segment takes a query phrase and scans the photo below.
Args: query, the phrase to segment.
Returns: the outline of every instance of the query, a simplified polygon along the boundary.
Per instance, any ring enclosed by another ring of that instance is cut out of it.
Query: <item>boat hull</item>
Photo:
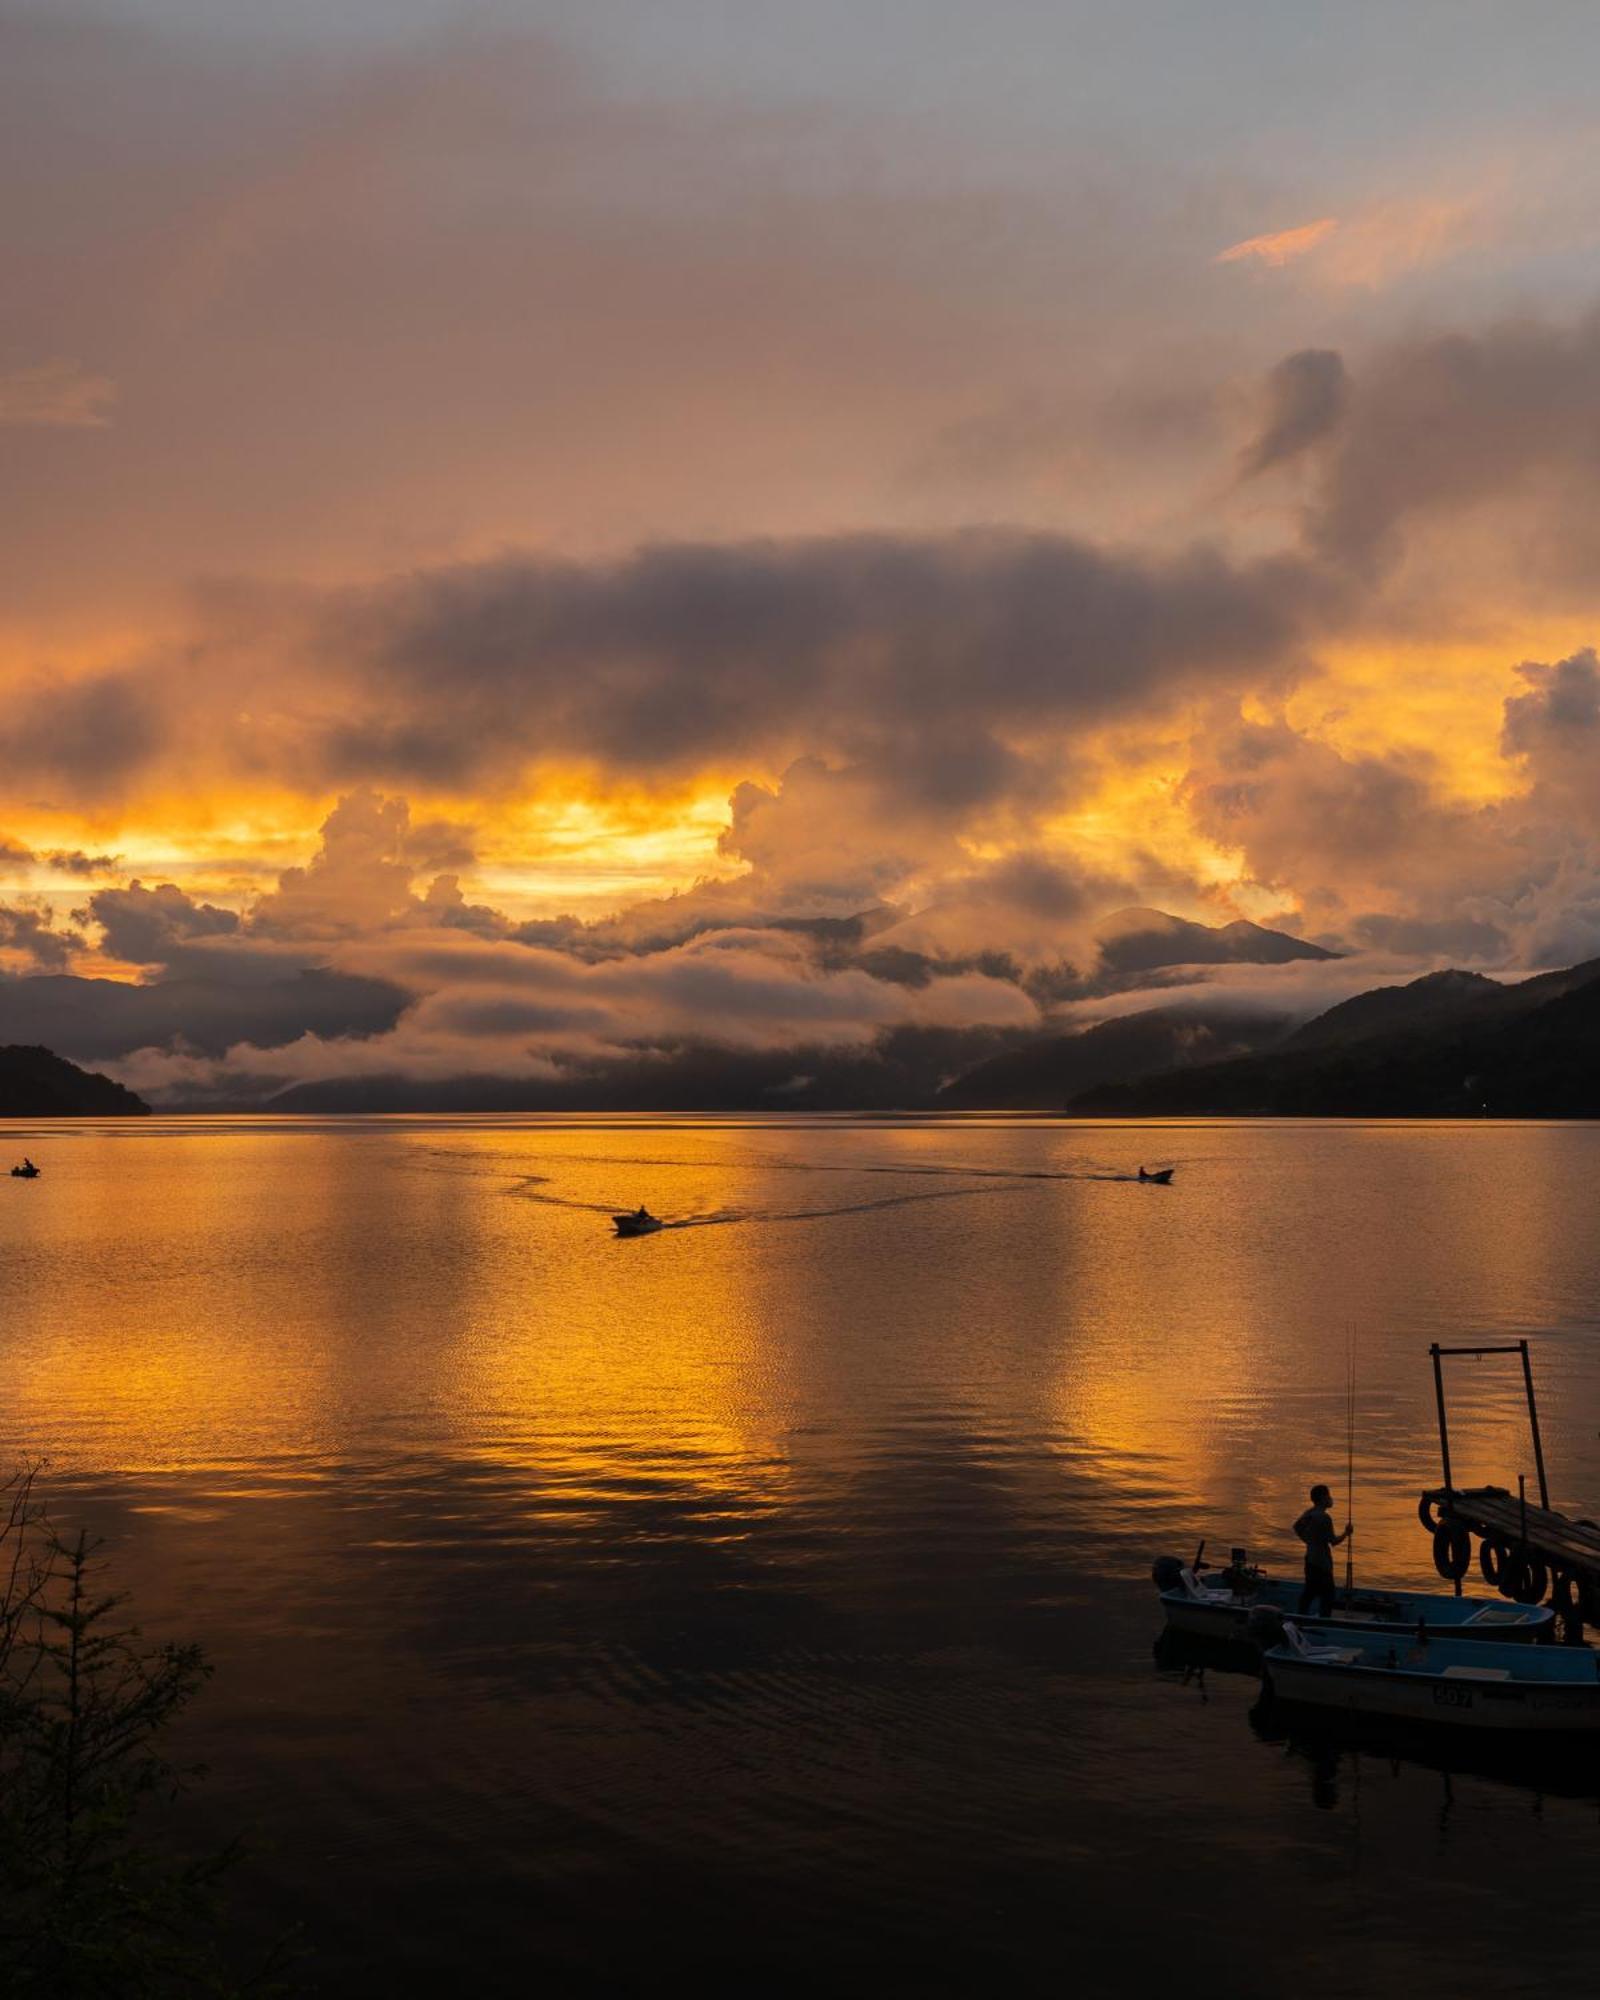
[[[1424,1661],[1391,1667],[1363,1662],[1332,1662],[1295,1658],[1275,1648],[1264,1657],[1265,1680],[1275,1701],[1289,1706],[1420,1727],[1500,1733],[1600,1736],[1600,1681],[1590,1649],[1584,1648],[1587,1678],[1521,1678],[1512,1667],[1485,1674],[1468,1666],[1433,1672]],[[1425,1656],[1430,1648],[1414,1649]]]
[[[1520,1644],[1553,1637],[1554,1613],[1549,1607],[1508,1604],[1493,1600],[1456,1599],[1421,1593],[1358,1593],[1349,1608],[1337,1608],[1332,1619],[1298,1614],[1299,1586],[1265,1581],[1255,1592],[1221,1602],[1193,1598],[1178,1589],[1160,1593],[1169,1629],[1192,1636],[1239,1645],[1252,1645],[1248,1625],[1251,1611],[1262,1604],[1293,1618],[1299,1630],[1319,1639],[1349,1632],[1407,1641],[1415,1639],[1419,1617],[1429,1637]]]

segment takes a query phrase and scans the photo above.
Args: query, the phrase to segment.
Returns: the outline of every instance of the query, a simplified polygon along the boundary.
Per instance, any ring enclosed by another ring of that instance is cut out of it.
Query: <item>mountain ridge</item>
[[[1433,973],[1399,988],[1376,989],[1328,1010],[1271,1050],[1222,1062],[1091,1087],[1071,1102],[1072,1111],[1101,1116],[1199,1115],[1600,1117],[1600,959],[1521,981],[1476,983],[1482,975]]]
[[[32,1118],[66,1116],[148,1116],[151,1108],[133,1092],[102,1074],[83,1070],[43,1046],[0,1044],[0,1117]]]

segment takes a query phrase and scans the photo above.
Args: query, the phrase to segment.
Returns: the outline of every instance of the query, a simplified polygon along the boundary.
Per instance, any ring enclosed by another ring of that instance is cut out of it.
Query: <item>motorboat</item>
[[[1149,1171],[1142,1164],[1138,1170],[1137,1178],[1141,1183],[1167,1185],[1172,1182],[1175,1169],[1171,1167]]]
[[[30,1160],[25,1159],[21,1164],[13,1167],[10,1171],[11,1178],[32,1179],[40,1177],[42,1170]]]
[[[617,1237],[639,1237],[660,1231],[665,1226],[661,1219],[656,1217],[642,1205],[637,1210],[622,1214],[616,1214],[612,1217]]]
[[[1272,1579],[1253,1567],[1235,1563],[1208,1582],[1192,1568],[1168,1557],[1159,1559],[1152,1569],[1169,1630],[1237,1645],[1259,1644],[1252,1632],[1252,1615],[1260,1610],[1292,1617],[1300,1631],[1322,1635],[1345,1633],[1414,1640],[1420,1628],[1427,1636],[1462,1641],[1515,1644],[1554,1638],[1554,1609],[1490,1599],[1368,1588],[1337,1592],[1332,1617],[1300,1615],[1297,1610],[1301,1587],[1297,1581]]]
[[[1298,1621],[1284,1621],[1282,1640],[1263,1652],[1263,1671],[1271,1695],[1281,1703],[1335,1711],[1347,1716],[1463,1729],[1574,1734],[1600,1734],[1600,1655],[1590,1646],[1538,1646],[1491,1644],[1457,1638],[1395,1640],[1373,1635],[1340,1635],[1344,1643],[1329,1643],[1327,1633],[1306,1634],[1297,1629]]]

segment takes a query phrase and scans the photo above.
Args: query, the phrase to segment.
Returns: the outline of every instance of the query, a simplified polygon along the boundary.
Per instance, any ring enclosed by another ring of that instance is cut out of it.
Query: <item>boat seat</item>
[[[1312,1646],[1292,1621],[1286,1620],[1284,1626],[1284,1641],[1298,1658],[1311,1662],[1348,1664],[1359,1660],[1363,1657],[1361,1649],[1326,1646]]]
[[[1186,1595],[1193,1601],[1211,1604],[1227,1604],[1233,1600],[1228,1592],[1209,1589],[1201,1584],[1191,1568],[1185,1567],[1181,1571],[1181,1583]]]
[[[1512,1676],[1507,1668],[1479,1667],[1461,1664],[1454,1664],[1444,1668],[1442,1677],[1446,1678],[1494,1681],[1507,1681]]]
[[[1528,1622],[1528,1611],[1522,1606],[1487,1604],[1476,1611],[1464,1622],[1468,1624],[1499,1625],[1520,1625]]]

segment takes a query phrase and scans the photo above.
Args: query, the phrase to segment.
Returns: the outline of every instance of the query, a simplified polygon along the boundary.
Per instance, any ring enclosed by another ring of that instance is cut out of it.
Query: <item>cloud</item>
[[[1480,804],[1453,798],[1424,753],[1348,754],[1279,720],[1267,723],[1217,717],[1196,739],[1185,794],[1198,823],[1218,844],[1236,851],[1250,880],[1299,899],[1302,919],[1321,940],[1358,953],[1411,954],[1415,966],[1466,958],[1510,968],[1565,964],[1600,953],[1600,817],[1594,805],[1595,662],[1587,650],[1551,666],[1529,663],[1519,670],[1530,691],[1507,701],[1506,744],[1535,782],[1525,792]]]
[[[110,421],[109,408],[115,396],[115,386],[107,377],[93,373],[74,360],[56,359],[0,374],[0,427],[30,427],[79,430],[104,428]]]
[[[85,877],[103,874],[112,871],[119,865],[120,856],[109,853],[88,853],[81,849],[61,850],[47,850],[40,858],[49,869],[66,874]]]
[[[1525,662],[1516,670],[1530,691],[1506,699],[1502,743],[1507,754],[1527,758],[1536,765],[1551,757],[1564,766],[1569,758],[1578,757],[1591,781],[1595,774],[1596,749],[1600,746],[1600,663],[1592,646],[1553,664]]]
[[[826,971],[801,937],[728,931],[646,956],[585,962],[551,950],[449,934],[399,935],[346,951],[346,962],[383,970],[390,982],[419,995],[385,1032],[354,1038],[308,1033],[276,1049],[240,1040],[220,1056],[199,1056],[183,1045],[139,1049],[114,1066],[134,1086],[171,1100],[259,1098],[294,1084],[353,1078],[552,1080],[580,1077],[648,1056],[663,1061],[714,1048],[731,1058],[799,1052],[867,1054],[901,1028],[934,1031],[1030,1028],[1040,1019],[1034,1004],[1013,985],[978,975],[956,976],[915,992],[852,969]]]
[[[1290,355],[1276,365],[1268,377],[1261,430],[1241,457],[1241,475],[1250,478],[1293,458],[1332,435],[1343,417],[1348,401],[1348,382],[1341,354],[1329,349],[1306,349]]]
[[[106,873],[117,867],[119,856],[107,853],[88,853],[81,849],[58,849],[36,852],[22,842],[0,835],[0,870],[22,871],[40,868],[68,875],[87,877]]]
[[[1545,597],[1559,575],[1588,601],[1595,547],[1588,519],[1600,494],[1600,466],[1592,442],[1600,416],[1600,313],[1590,311],[1568,324],[1513,320],[1477,334],[1454,333],[1398,342],[1370,356],[1355,374],[1343,425],[1308,525],[1312,544],[1342,561],[1369,564],[1398,561],[1408,532],[1452,530],[1445,556],[1458,576],[1462,548],[1510,573],[1506,581],[1522,602]],[[1482,545],[1461,532],[1474,509],[1493,515],[1493,527]]]
[[[1256,236],[1238,242],[1218,253],[1214,261],[1221,263],[1239,263],[1252,262],[1274,268],[1280,268],[1311,252],[1328,239],[1340,226],[1338,218],[1329,216],[1283,230]]]
[[[94,359],[4,377],[60,422],[119,416],[84,450],[38,426],[6,432],[23,472],[0,500],[7,643],[0,736],[4,813],[41,851],[4,865],[83,901],[123,848],[138,876],[89,902],[101,939],[157,993],[193,981],[205,1053],[307,1045],[296,1062],[383,1061],[638,1062],[722,1005],[741,1047],[812,1035],[857,1049],[930,1027],[917,1008],[1058,1007],[1106,975],[1094,926],[1109,907],[1158,901],[1208,919],[1271,907],[1365,953],[1548,953],[1587,934],[1594,828],[1581,641],[1593,604],[1600,335],[1535,264],[1561,236],[1539,208],[1575,137],[1501,198],[1457,158],[1413,161],[1414,133],[1290,205],[1310,222],[1231,243],[1256,134],[1174,192],[1164,129],[1075,172],[1081,141],[1024,161],[892,117],[701,91],[677,100],[542,36],[470,32],[311,51],[46,20],[36,9],[10,29],[0,120],[38,171],[0,196],[17,241],[5,364],[56,354]],[[1459,708],[1470,786],[1430,737],[1407,676],[1466,633],[1498,650]],[[705,813],[638,899],[635,864],[582,826],[677,813],[684,798],[731,800],[720,842]],[[374,981],[387,999],[325,1005],[300,976]],[[1525,257],[1527,318],[1492,318],[1510,257]],[[147,1019],[166,1058],[180,1010],[170,990]],[[1492,224],[1499,274],[1456,254]],[[134,1014],[101,998],[97,1014],[122,1038]],[[579,830],[544,835],[563,797]]]
[[[161,696],[147,681],[129,669],[65,682],[36,681],[20,690],[0,715],[0,765],[12,783],[29,780],[62,784],[77,802],[115,795],[133,774],[151,765],[163,747]]]
[[[12,970],[52,972],[64,969],[86,941],[77,931],[57,927],[53,913],[44,907],[0,905],[0,978],[8,966]]]
[[[171,882],[147,888],[136,878],[125,887],[99,890],[90,899],[83,917],[102,926],[103,949],[114,958],[140,965],[169,966],[183,959],[183,947],[200,938],[235,935],[241,926],[237,912],[195,901]]]
[[[1237,565],[1205,547],[1160,557],[1103,550],[1061,535],[979,531],[944,537],[853,535],[811,540],[653,547],[618,562],[581,565],[521,556],[449,568],[329,600],[307,638],[329,674],[343,673],[362,701],[358,718],[310,729],[307,751],[329,775],[445,785],[481,782],[542,756],[589,759],[617,773],[659,775],[742,757],[831,756],[873,772],[919,810],[965,812],[1013,792],[1034,774],[1017,738],[1033,738],[1130,713],[1211,680],[1275,672],[1314,617],[1335,610],[1336,587],[1293,556]]]
[[[285,870],[275,891],[259,899],[251,915],[251,930],[259,934],[300,940],[334,938],[380,928],[406,915],[412,906],[411,882],[416,869],[405,853],[411,828],[407,802],[365,791],[342,798],[322,826],[322,847],[307,867]]]
[[[141,984],[66,974],[64,955],[50,950],[43,960],[33,951],[25,968],[32,976],[0,977],[0,1043],[45,1044],[70,1059],[94,1066],[148,1052],[152,1058],[220,1063],[229,1048],[242,1045],[270,1051],[312,1035],[347,1048],[393,1028],[411,996],[381,981],[314,969],[289,973],[264,961],[252,978],[241,978],[239,958],[224,963],[222,977],[202,971]],[[66,941],[74,949],[82,946],[82,938]]]

